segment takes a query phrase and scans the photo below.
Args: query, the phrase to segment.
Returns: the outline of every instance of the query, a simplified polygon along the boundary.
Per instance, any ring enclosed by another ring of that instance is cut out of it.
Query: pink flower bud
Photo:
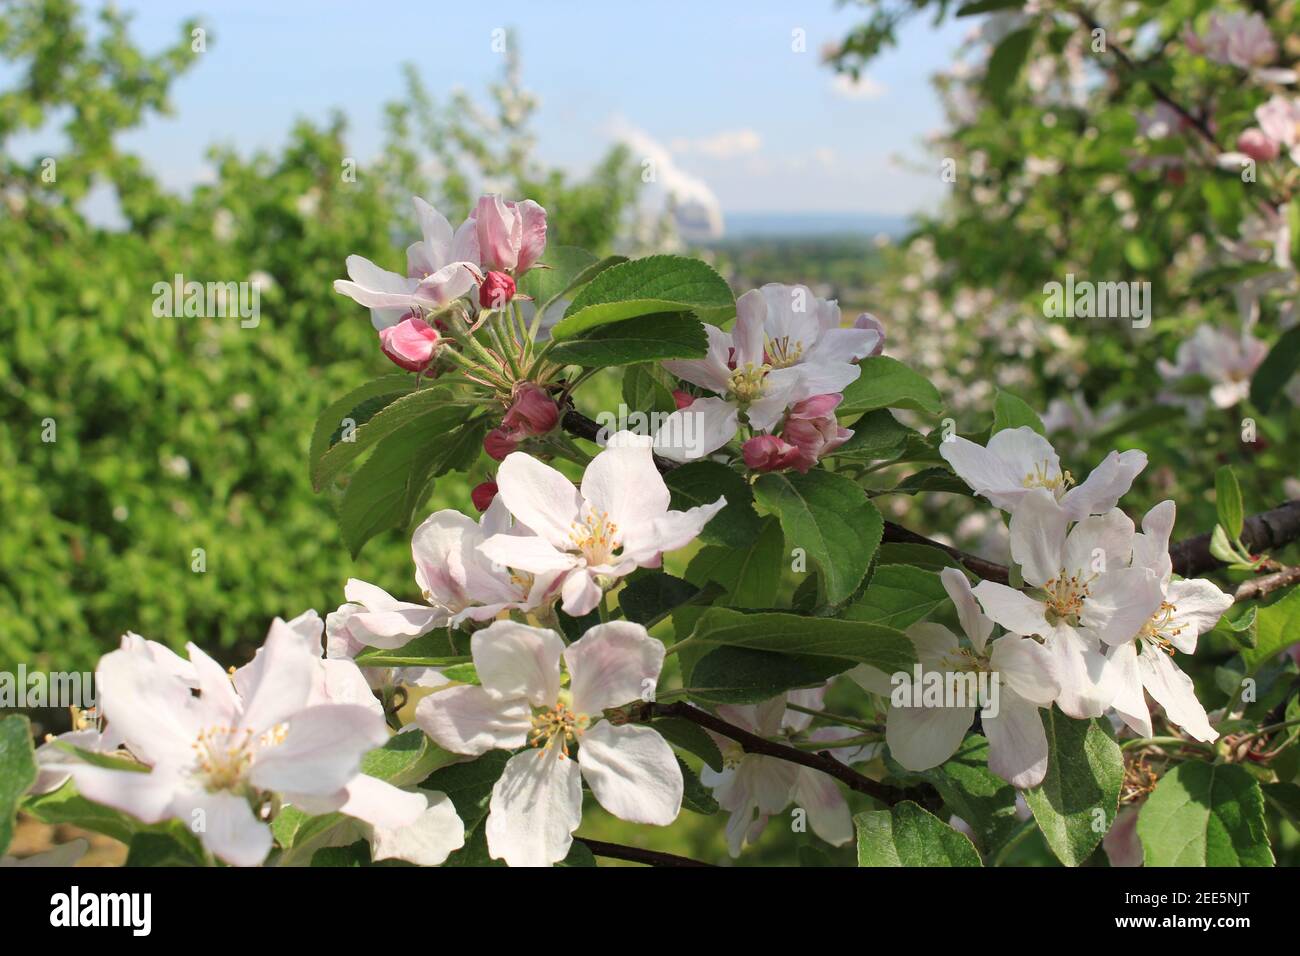
[[[486,434],[483,441],[484,451],[494,460],[501,461],[517,449],[520,440],[524,437],[521,433],[500,426],[493,429]]]
[[[823,457],[842,445],[853,434],[851,430],[841,427],[834,416],[834,410],[842,400],[842,395],[837,394],[818,395],[797,403],[791,408],[781,432],[781,438],[797,450],[797,459],[788,466],[805,473]]]
[[[491,480],[480,483],[471,490],[471,499],[474,506],[480,513],[486,511],[498,494],[498,486],[496,482]]]
[[[378,331],[383,353],[398,366],[409,371],[420,372],[428,368],[439,346],[439,335],[436,330],[420,318],[408,313],[406,317],[395,325]]]
[[[1237,140],[1236,147],[1239,152],[1243,153],[1258,162],[1265,162],[1275,160],[1280,152],[1280,144],[1267,135],[1263,130],[1257,127],[1247,129],[1241,133]]]
[[[503,419],[503,427],[513,432],[529,436],[542,435],[554,429],[559,421],[559,408],[543,387],[534,383],[526,382],[516,387],[512,404]]]
[[[686,391],[678,389],[673,389],[672,394],[677,409],[680,410],[688,407],[693,404],[695,397]]]
[[[870,357],[882,354],[885,341],[885,331],[883,323],[872,314],[863,312],[854,323],[854,329],[877,331],[879,338],[878,342],[868,354]]]
[[[800,454],[798,449],[774,435],[757,435],[746,440],[742,447],[742,455],[747,466],[752,470],[766,472],[783,470],[796,465],[800,459]]]
[[[479,303],[482,308],[500,310],[515,297],[516,289],[516,283],[512,277],[502,272],[496,271],[490,271],[486,275],[479,291]]]

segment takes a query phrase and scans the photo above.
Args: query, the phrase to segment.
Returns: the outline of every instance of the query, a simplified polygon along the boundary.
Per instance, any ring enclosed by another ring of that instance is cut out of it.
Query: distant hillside
[[[762,212],[736,212],[725,214],[724,234],[721,241],[756,238],[787,238],[821,236],[860,236],[873,237],[882,233],[891,237],[897,237],[907,232],[911,223],[908,217],[861,213],[827,212],[801,213]]]

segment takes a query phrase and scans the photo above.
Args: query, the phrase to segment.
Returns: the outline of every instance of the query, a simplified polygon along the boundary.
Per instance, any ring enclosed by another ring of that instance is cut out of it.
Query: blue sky
[[[725,213],[850,211],[896,215],[934,206],[944,192],[938,175],[909,172],[890,158],[923,159],[921,139],[942,121],[928,75],[949,63],[966,25],[950,23],[935,32],[924,22],[911,23],[900,45],[873,63],[868,82],[857,90],[843,90],[818,56],[823,44],[842,37],[858,15],[830,0],[807,0],[797,5],[766,0],[637,4],[507,0],[492,3],[196,0],[167,3],[126,0],[118,5],[135,13],[134,37],[149,50],[176,38],[181,20],[192,12],[209,28],[209,50],[174,87],[175,117],[154,122],[123,140],[177,189],[204,177],[204,151],[214,140],[244,149],[276,146],[295,116],[322,118],[335,106],[349,116],[357,155],[363,159],[379,150],[383,102],[400,94],[402,62],[415,62],[435,96],[459,86],[480,97],[502,63],[490,44],[494,28],[513,27],[522,52],[525,85],[541,98],[534,126],[542,160],[580,173],[605,151],[616,134],[668,151],[674,174],[706,186]],[[795,29],[806,30],[806,53],[791,51]]]

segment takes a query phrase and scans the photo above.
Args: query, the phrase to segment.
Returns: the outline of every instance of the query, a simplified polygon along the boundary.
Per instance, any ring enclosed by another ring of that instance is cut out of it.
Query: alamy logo
[[[1043,288],[1045,299],[1043,309],[1046,318],[1076,318],[1131,319],[1133,328],[1147,328],[1151,321],[1151,282],[1106,282],[1076,281],[1073,273],[1068,273],[1064,284],[1054,281],[1046,283]]]
[[[148,936],[151,931],[151,893],[81,893],[78,886],[73,885],[68,893],[57,893],[51,897],[50,926],[64,928],[89,927],[130,927],[136,937]]]
[[[701,416],[688,408],[674,413],[631,410],[626,404],[620,404],[617,412],[601,411],[595,418],[600,427],[596,441],[603,446],[617,432],[628,431],[638,435],[653,436],[655,449],[659,451],[678,451],[683,459],[699,458],[704,452],[704,439]]]
[[[200,282],[193,280],[186,281],[184,275],[177,272],[170,283],[162,281],[153,284],[152,291],[155,297],[152,308],[154,317],[221,318],[239,318],[241,328],[256,328],[260,323],[260,284],[255,282]]]
[[[76,708],[84,710],[93,709],[96,699],[93,674],[89,672],[47,672],[35,670],[29,672],[24,664],[20,664],[16,672],[0,671],[0,709],[11,708]]]
[[[981,716],[989,719],[999,714],[1000,673],[985,671],[952,671],[934,670],[924,671],[919,663],[914,666],[912,673],[901,671],[891,675],[891,706],[902,708],[981,708]]]

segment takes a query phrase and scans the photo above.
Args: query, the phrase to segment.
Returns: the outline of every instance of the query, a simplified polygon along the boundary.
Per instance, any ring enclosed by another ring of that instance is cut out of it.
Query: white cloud
[[[690,223],[691,228],[713,237],[721,236],[723,231],[723,218],[720,203],[712,189],[701,179],[685,171],[678,166],[671,150],[644,131],[632,125],[620,116],[611,121],[611,135],[631,150],[635,159],[652,179],[647,180],[649,185],[657,187],[673,199],[679,210],[679,219]]]
[[[863,73],[856,80],[848,74],[841,73],[836,75],[831,82],[831,89],[837,95],[848,99],[867,100],[880,98],[887,91],[886,87]]]
[[[696,139],[676,138],[669,143],[671,149],[677,153],[699,153],[718,160],[732,159],[739,156],[757,153],[762,145],[761,136],[753,129],[744,128],[719,132],[711,136]]]

